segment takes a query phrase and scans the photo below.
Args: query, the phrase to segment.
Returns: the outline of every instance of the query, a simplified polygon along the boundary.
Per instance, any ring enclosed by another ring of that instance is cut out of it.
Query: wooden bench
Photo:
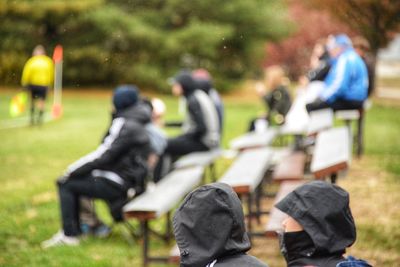
[[[260,214],[260,202],[262,182],[264,178],[265,174],[269,167],[269,163],[273,153],[270,148],[259,148],[257,149],[247,150],[241,153],[221,178],[219,182],[225,183],[231,186],[236,193],[240,196],[247,196],[248,218],[248,229],[251,234],[252,232],[251,216],[254,214],[252,206],[254,193],[256,193],[257,216]],[[255,192],[257,188],[259,191]]]
[[[331,128],[333,125],[334,118],[334,114],[332,109],[320,109],[322,110],[317,110],[309,113],[309,120],[307,128],[307,135],[315,135],[319,132],[323,130]]]
[[[349,129],[351,138],[353,138],[352,131],[351,122],[356,120],[357,124],[357,131],[355,134],[355,138],[356,142],[354,142],[357,156],[359,157],[363,154],[364,146],[364,138],[363,134],[364,124],[364,109],[355,109],[351,110],[339,110],[335,112],[335,114],[336,118],[344,121],[346,125]]]
[[[157,184],[153,190],[147,191],[124,206],[123,211],[126,219],[138,219],[141,224],[141,232],[143,239],[143,266],[148,266],[149,262],[153,261],[164,262],[168,262],[168,257],[149,257],[149,232],[155,232],[149,228],[149,222],[166,214],[167,218],[166,232],[164,235],[156,233],[158,235],[163,237],[168,241],[172,235],[170,216],[172,210],[186,195],[188,193],[200,184],[204,170],[204,168],[200,166],[194,167],[181,169],[172,171]]]
[[[222,154],[222,150],[218,148],[213,150],[202,152],[194,152],[184,156],[180,158],[174,164],[174,169],[179,169],[191,167],[196,166],[201,166],[205,168],[209,168],[211,176],[211,178],[214,182],[216,180],[215,167],[215,162]]]
[[[272,207],[270,212],[268,221],[265,227],[265,236],[270,237],[275,237],[277,236],[277,232],[283,230],[282,225],[283,220],[287,217],[287,215],[275,207]],[[281,183],[279,190],[275,198],[274,204],[278,203],[281,200],[287,195],[301,185],[304,184],[304,181],[285,181]]]
[[[231,141],[230,144],[231,149],[238,150],[243,150],[247,149],[263,147],[268,146],[272,142],[275,137],[277,133],[277,130],[273,128],[269,128],[264,132],[250,132],[236,138]]]
[[[300,180],[304,178],[304,168],[306,160],[306,156],[304,152],[298,151],[292,153],[281,159],[280,163],[274,169],[272,177],[274,182],[280,182],[292,180]]]
[[[317,179],[324,179],[329,176],[331,177],[331,181],[335,184],[338,172],[348,168],[351,158],[351,154],[350,152],[351,148],[349,135],[349,131],[347,127],[340,127],[338,128],[333,128],[319,133],[316,140],[314,151],[311,162],[310,170]]]

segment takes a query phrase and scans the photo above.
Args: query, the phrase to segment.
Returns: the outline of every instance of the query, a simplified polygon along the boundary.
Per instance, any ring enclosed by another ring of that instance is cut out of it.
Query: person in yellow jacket
[[[44,112],[45,104],[48,88],[52,86],[54,74],[54,64],[52,59],[46,55],[45,48],[41,45],[37,45],[34,49],[31,57],[26,63],[23,70],[21,82],[22,86],[27,88],[31,92],[31,96],[30,119],[31,125],[35,124],[35,110],[37,105],[38,113],[36,123],[40,124],[43,120],[43,116]]]

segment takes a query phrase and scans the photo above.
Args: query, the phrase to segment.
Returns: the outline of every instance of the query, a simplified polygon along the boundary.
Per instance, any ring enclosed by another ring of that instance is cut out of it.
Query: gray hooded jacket
[[[251,247],[248,236],[245,230],[244,217],[240,200],[236,194],[229,185],[221,183],[215,183],[200,187],[188,195],[175,214],[173,222],[175,236],[181,255],[181,267],[268,267],[254,257],[245,254]]]

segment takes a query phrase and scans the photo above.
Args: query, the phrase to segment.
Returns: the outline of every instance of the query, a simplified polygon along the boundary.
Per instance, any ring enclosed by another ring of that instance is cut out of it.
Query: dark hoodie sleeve
[[[105,138],[102,144],[93,152],[80,159],[69,167],[67,171],[70,176],[78,176],[88,174],[94,169],[105,168],[115,163],[119,158],[130,150],[134,146],[143,146],[148,144],[149,140],[145,130],[138,124],[133,122],[125,121],[125,119],[119,118],[114,120],[109,130],[109,134]]]
[[[202,111],[199,103],[195,97],[190,97],[188,100],[188,109],[189,113],[195,124],[195,128],[190,133],[189,131],[186,135],[197,139],[200,138],[206,133],[207,129],[206,127],[204,115]]]

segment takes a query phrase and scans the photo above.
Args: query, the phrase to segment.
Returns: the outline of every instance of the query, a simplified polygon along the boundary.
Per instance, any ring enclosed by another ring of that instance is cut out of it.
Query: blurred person
[[[328,73],[330,68],[330,56],[326,45],[327,39],[319,39],[314,46],[310,59],[310,69],[305,76],[306,81],[300,82],[304,85],[314,81],[323,81]]]
[[[245,226],[242,205],[237,195],[229,185],[222,183],[215,183],[206,185],[200,187],[189,194],[177,210],[173,219],[173,226],[175,237],[180,253],[180,267],[266,267],[268,266],[256,258],[245,253],[250,250],[251,244]]]
[[[356,259],[350,256],[346,258],[344,256],[347,247],[350,247],[356,241],[356,228],[352,214],[349,205],[349,194],[343,189],[336,185],[328,183],[324,181],[312,181],[301,186],[296,189],[274,206],[289,216],[282,222],[284,232],[279,233],[281,251],[289,267],[309,266],[338,267],[372,267],[364,261]]]
[[[192,72],[193,77],[196,81],[199,88],[208,94],[215,106],[218,114],[219,124],[220,133],[222,134],[223,130],[224,108],[224,106],[221,98],[216,89],[214,88],[212,78],[209,72],[205,69],[197,69]]]
[[[285,117],[289,110],[292,102],[287,86],[288,80],[282,67],[276,65],[268,67],[265,71],[264,76],[264,86],[257,86],[256,89],[257,94],[262,98],[264,102],[267,109],[267,113],[260,117],[252,120],[249,127],[249,131],[257,130],[257,125],[266,125],[264,129],[269,125],[282,125],[285,121]]]
[[[160,126],[162,122],[162,118],[164,115],[166,107],[163,101],[157,98],[151,99],[143,98],[138,101],[137,105],[145,105],[151,113],[151,119],[144,126],[150,142],[150,152],[147,159],[148,173],[148,180],[139,190],[135,189],[135,196],[143,192],[145,188],[149,188],[153,186],[151,182],[152,180],[154,169],[159,158],[163,153],[167,145],[166,136]],[[106,237],[111,233],[111,229],[103,222],[100,219],[97,215],[95,209],[94,200],[87,198],[81,198],[81,211],[80,213],[81,229],[82,234],[90,234],[99,237]],[[116,91],[129,90],[133,91],[137,90],[136,86],[127,84],[117,86]],[[115,116],[115,112],[112,112],[112,120]],[[120,204],[121,208],[126,203],[122,202]],[[131,110],[134,112],[137,110],[133,109]],[[105,136],[109,135],[108,131]],[[117,209],[120,207],[113,206]],[[122,221],[122,218],[118,219]]]
[[[193,78],[191,73],[187,71],[182,71],[176,75],[172,82],[172,93],[176,96],[183,96],[186,101],[186,118],[182,125],[182,134],[176,137],[168,139],[166,148],[164,153],[158,162],[154,175],[154,181],[157,182],[170,170],[172,161],[178,157],[191,153],[191,152],[206,151],[219,147],[220,143],[220,138],[218,117],[216,109],[209,96],[203,91],[199,89],[196,82]]]
[[[81,198],[99,199],[106,200],[109,205],[112,217],[117,221],[122,221],[122,207],[129,195],[136,195],[144,190],[144,183],[148,169],[146,161],[150,152],[150,142],[144,126],[150,121],[150,110],[144,105],[139,104],[139,93],[136,88],[128,87],[115,89],[113,96],[113,102],[114,110],[112,123],[103,141],[96,150],[83,157],[68,167],[64,175],[57,180],[58,191],[60,202],[62,225],[62,229],[50,239],[42,243],[43,248],[61,245],[78,245],[82,229],[79,217]]]
[[[52,85],[54,77],[54,65],[53,61],[50,57],[46,56],[45,48],[41,45],[37,45],[34,49],[31,58],[25,63],[22,74],[21,82],[22,86],[26,88],[30,91],[31,95],[30,114],[30,125],[41,124],[43,120],[45,106],[45,102],[47,95],[48,90]],[[38,113],[37,117],[35,116],[36,110],[37,105]]]
[[[330,108],[334,110],[355,109],[359,109],[363,107],[363,101],[367,98],[368,78],[367,69],[364,62],[353,49],[351,41],[347,35],[341,34],[331,39],[328,43],[328,50],[332,59],[331,62],[331,67],[324,81],[324,87],[320,91],[316,100],[306,105],[306,108],[308,112],[319,109]]]
[[[352,41],[354,48],[357,54],[363,59],[365,64],[367,68],[368,76],[368,97],[372,95],[374,91],[375,85],[375,65],[372,58],[370,54],[370,47],[369,43],[364,37],[360,36],[355,36]]]

